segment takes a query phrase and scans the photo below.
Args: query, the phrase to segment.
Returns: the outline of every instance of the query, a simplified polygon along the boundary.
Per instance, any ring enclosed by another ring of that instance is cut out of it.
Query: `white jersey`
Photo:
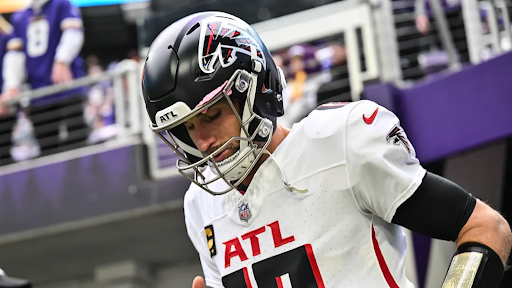
[[[371,101],[360,101],[349,104],[321,106],[301,122],[294,125],[289,134],[273,153],[273,157],[266,160],[257,171],[245,194],[233,191],[221,196],[212,196],[193,184],[185,196],[185,215],[188,234],[200,256],[207,286],[232,288],[307,287],[373,287],[409,288],[413,286],[405,276],[405,262],[406,240],[401,227],[390,223],[397,208],[415,192],[426,172],[415,156],[415,152],[393,113]],[[308,190],[304,193],[287,190],[277,164],[281,167],[288,181],[292,186]],[[218,181],[213,183],[220,191],[226,184]]]

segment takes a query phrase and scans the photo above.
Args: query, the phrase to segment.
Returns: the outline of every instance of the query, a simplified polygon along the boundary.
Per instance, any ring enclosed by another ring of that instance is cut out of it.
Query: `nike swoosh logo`
[[[371,124],[373,123],[375,119],[378,112],[378,108],[379,110],[378,106],[371,116],[367,118],[363,113],[363,119],[365,123],[370,125]]]

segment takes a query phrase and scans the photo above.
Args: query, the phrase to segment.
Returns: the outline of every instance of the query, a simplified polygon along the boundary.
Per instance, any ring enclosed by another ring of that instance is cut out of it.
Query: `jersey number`
[[[41,56],[45,54],[48,48],[49,36],[49,22],[45,19],[38,19],[40,20],[33,21],[28,25],[27,32],[27,54],[33,58]]]
[[[253,264],[252,268],[256,282],[258,287],[273,288],[283,288],[287,287],[298,288],[326,288],[322,279],[310,244],[305,245],[272,257]],[[222,281],[225,288],[252,288],[247,268],[244,268],[223,277]]]

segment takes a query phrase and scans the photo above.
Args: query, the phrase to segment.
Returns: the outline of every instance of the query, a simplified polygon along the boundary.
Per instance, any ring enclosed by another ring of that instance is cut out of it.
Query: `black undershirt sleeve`
[[[392,223],[402,226],[410,230],[433,238],[454,241],[457,239],[459,233],[468,220],[472,213],[476,204],[476,198],[459,186],[449,180],[432,173],[427,172],[421,184],[411,197],[399,206],[392,220]]]

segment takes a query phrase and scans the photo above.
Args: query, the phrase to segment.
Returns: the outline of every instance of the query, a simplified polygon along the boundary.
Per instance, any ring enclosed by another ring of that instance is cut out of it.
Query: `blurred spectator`
[[[9,36],[12,31],[12,26],[5,19],[1,14],[0,17],[0,71],[2,71],[3,61],[3,57],[5,54],[7,46],[7,41]],[[3,78],[0,72],[0,94],[2,90],[3,92]]]
[[[426,12],[425,8],[426,2],[425,0],[415,0],[415,9],[414,9],[416,24],[417,29],[423,34],[425,35],[429,33],[430,31],[430,21],[429,17]]]
[[[3,58],[5,54],[7,46],[7,41],[9,36],[12,31],[12,26],[4,19],[2,15],[0,15],[0,71],[1,73],[3,64]],[[0,73],[0,96],[3,89],[3,77]],[[0,110],[4,109],[4,111],[0,111],[0,115],[8,112],[8,109],[6,112],[5,109],[8,108],[4,105],[0,105]]]
[[[87,140],[87,144],[94,144],[102,142],[116,136],[116,131],[114,108],[114,98],[111,81],[104,81],[90,87],[87,93],[87,102],[85,107],[84,116],[85,120],[91,131]],[[88,57],[89,71],[89,75],[100,75],[103,71],[101,67],[97,61],[89,61],[95,58]]]
[[[31,89],[36,89],[56,84],[69,83],[72,79],[84,76],[83,61],[79,56],[83,42],[82,20],[79,9],[71,4],[70,0],[33,0],[29,7],[14,14],[11,20],[14,30],[12,35],[7,45],[8,51],[5,56],[3,71],[6,89],[2,96],[4,101],[15,98],[19,95],[25,74]],[[43,135],[51,145],[48,149],[52,149],[64,145],[69,135],[68,130],[70,125],[76,125],[66,111],[66,106],[82,102],[84,90],[79,88],[38,99],[31,100],[31,109],[38,106],[51,107],[54,119],[58,124],[55,129],[44,128],[44,132],[38,133],[37,122],[35,126],[35,133]],[[19,121],[25,122],[30,121],[25,113],[20,113]],[[84,117],[79,115],[80,120]]]
[[[430,0],[415,0],[415,5],[414,9],[416,22],[416,26],[422,34],[429,34],[430,30],[430,18],[429,14],[432,14],[430,6]],[[459,8],[461,4],[460,0],[436,0],[439,1],[442,7],[446,11],[448,11]]]
[[[482,24],[482,33],[488,37],[492,37],[491,33],[491,29],[489,21],[489,17],[487,9],[494,7],[492,6],[486,9],[480,6],[480,16]],[[481,51],[480,54],[481,59],[485,61],[493,58],[500,54],[498,52],[493,46],[495,45],[489,43],[484,46]],[[499,44],[502,51],[510,51],[512,44],[509,37],[504,33],[499,33]],[[502,10],[498,10],[496,14],[498,27],[501,32],[505,30],[503,18],[501,11]]]
[[[318,49],[315,53],[315,57],[321,64],[323,69],[329,69],[333,67],[339,66],[346,63],[346,48],[342,45],[334,43],[322,48]]]
[[[450,64],[449,56],[442,46],[436,43],[441,41],[437,30],[437,33],[433,34],[432,37],[422,37],[419,39],[420,45],[418,59],[419,66],[422,70],[425,76],[435,74],[448,68]],[[415,0],[415,5],[414,10],[417,30],[424,35],[429,35],[431,32],[431,18],[433,18],[433,12],[430,6],[430,0]],[[435,1],[439,1],[439,3],[445,12],[456,9],[460,6],[460,0],[432,0]]]
[[[139,53],[135,50],[130,50],[128,53],[128,57],[126,58],[133,60],[137,62],[141,62],[140,61]]]
[[[11,141],[12,141],[12,146],[10,152],[11,156],[15,162],[22,161],[30,159],[36,157],[40,154],[40,147],[37,141],[35,136],[33,123],[29,120],[28,115],[28,110],[25,108],[18,113],[18,117],[15,125],[13,129]]]
[[[299,121],[317,107],[317,92],[319,87],[323,84],[331,80],[330,73],[320,73],[324,70],[330,68],[332,57],[327,57],[329,64],[326,65],[326,57],[320,59],[323,60],[322,63],[317,56],[323,56],[322,53],[317,54],[318,48],[310,45],[297,45],[289,48],[286,55],[289,60],[289,64],[288,69],[284,70],[288,77],[288,86],[283,93],[283,103],[285,107],[285,114],[279,118],[280,123],[286,127],[290,127],[295,123]]]
[[[95,66],[100,66],[100,63],[98,57],[95,55],[90,55],[86,57],[86,65],[88,69]]]

